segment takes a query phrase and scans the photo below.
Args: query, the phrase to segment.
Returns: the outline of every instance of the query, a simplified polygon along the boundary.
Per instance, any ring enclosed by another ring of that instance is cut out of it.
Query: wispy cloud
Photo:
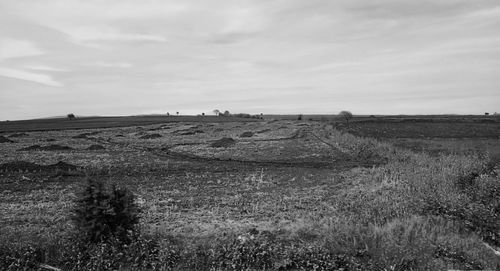
[[[122,62],[93,62],[95,63],[90,63],[87,65],[92,66],[104,67],[113,68],[129,68],[134,66],[130,63]]]
[[[0,37],[0,61],[5,59],[23,57],[40,55],[44,53],[41,49],[37,47],[31,42],[24,40],[13,39],[8,37]]]
[[[41,64],[25,64],[27,65],[23,65],[23,68],[31,70],[41,71],[58,72],[65,72],[69,71],[69,70],[62,68],[58,68]]]
[[[9,67],[5,67],[6,62],[21,58],[26,58],[43,55],[45,52],[40,49],[33,43],[28,41],[9,38],[0,38],[0,65],[4,65],[4,67],[0,66],[0,76],[18,79],[37,83],[54,87],[61,87],[62,83],[55,81],[51,76],[44,74],[36,73],[19,69]],[[42,70],[46,71],[54,69],[42,65],[25,67],[29,69]]]
[[[55,87],[61,87],[64,85],[63,84],[59,82],[54,80],[51,76],[43,74],[34,73],[21,70],[19,70],[8,68],[0,67],[0,76],[18,79],[32,82],[48,86]]]
[[[70,27],[63,30],[65,32],[78,42],[106,41],[129,42],[165,42],[166,38],[162,36],[158,35],[149,34],[143,33],[132,33],[122,32],[116,29],[110,27],[104,26],[97,26],[93,27],[87,26],[82,27]]]

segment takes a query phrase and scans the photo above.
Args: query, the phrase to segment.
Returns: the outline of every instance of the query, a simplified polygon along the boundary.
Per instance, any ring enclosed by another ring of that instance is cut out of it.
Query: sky
[[[336,114],[342,110],[348,110],[355,114],[483,114],[487,112],[500,112],[500,0],[299,0],[197,0],[0,0],[0,121],[66,115],[129,115],[154,113],[209,114],[215,109],[258,114]]]

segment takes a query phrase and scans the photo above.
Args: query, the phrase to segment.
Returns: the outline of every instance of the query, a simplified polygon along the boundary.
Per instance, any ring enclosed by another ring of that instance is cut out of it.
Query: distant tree
[[[342,111],[339,113],[339,117],[343,118],[346,122],[347,123],[349,123],[349,120],[353,118],[353,114],[349,111]]]
[[[170,116],[170,113],[168,112],[165,114],[168,116]]]
[[[297,118],[297,120],[302,120],[303,116],[302,114],[299,114]]]
[[[176,113],[177,117],[179,114],[178,110]]]
[[[200,114],[203,116],[205,116],[205,113]]]
[[[223,115],[226,116],[230,116],[231,115],[229,111],[227,110],[226,110]]]
[[[212,111],[216,116],[219,116],[221,112],[219,111],[221,110],[216,109]]]
[[[71,113],[67,115],[67,117],[70,121],[71,120],[75,119],[75,115],[72,113]]]

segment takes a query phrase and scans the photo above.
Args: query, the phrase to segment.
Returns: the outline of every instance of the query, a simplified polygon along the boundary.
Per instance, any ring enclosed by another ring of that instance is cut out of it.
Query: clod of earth
[[[42,146],[42,150],[50,151],[61,150],[72,150],[74,149],[68,146],[64,146],[55,144],[54,145],[50,145],[43,147]]]
[[[89,137],[87,136],[90,136],[95,135],[99,133],[99,131],[95,131],[93,132],[83,133],[72,137],[75,139],[85,139]]]
[[[55,144],[51,145],[45,146],[35,145],[34,145],[24,148],[19,149],[19,151],[29,151],[34,150],[45,151],[49,151],[68,150],[72,150],[74,149],[68,146],[63,146]]]
[[[223,138],[216,141],[211,144],[211,147],[219,148],[220,147],[229,147],[235,144],[237,142],[234,139],[230,138]]]
[[[90,146],[86,149],[89,150],[104,150],[105,148],[104,146],[96,144]]]
[[[8,137],[12,138],[17,137],[21,137],[28,136],[28,134],[26,133],[15,133],[13,134],[12,134]]]
[[[49,151],[64,150],[72,150],[74,149],[68,146],[64,146],[55,144],[54,145],[50,145],[42,147],[41,150]]]
[[[81,134],[74,136],[71,138],[78,139],[86,139],[87,137],[87,135],[85,134]]]
[[[12,162],[1,164],[0,167],[0,171],[4,172],[19,171],[28,171],[30,172],[37,171],[41,170],[41,166],[34,163],[22,161],[14,161],[16,162]]]
[[[255,134],[253,132],[247,131],[243,133],[239,136],[243,138],[249,137],[251,137]]]
[[[200,130],[191,130],[193,131],[188,131],[181,133],[177,133],[180,135],[192,135],[200,133],[204,133],[204,131]]]
[[[31,162],[21,161],[16,161],[7,163],[0,164],[0,172],[33,172],[46,171],[51,172],[59,170],[66,171],[73,171],[79,169],[78,166],[67,163],[60,161],[58,163],[50,165],[39,165]]]
[[[260,130],[255,133],[265,133],[271,131],[271,129],[262,129],[264,130]]]
[[[15,142],[3,136],[0,136],[0,143],[12,143]]]
[[[25,151],[36,150],[40,150],[41,148],[41,146],[39,145],[33,145],[31,146],[19,149],[18,151]]]
[[[45,166],[47,169],[69,171],[77,170],[79,168],[78,166],[67,163],[60,161],[58,163],[51,165]]]
[[[163,137],[159,134],[149,134],[147,135],[141,136],[140,139],[151,139],[159,138]]]

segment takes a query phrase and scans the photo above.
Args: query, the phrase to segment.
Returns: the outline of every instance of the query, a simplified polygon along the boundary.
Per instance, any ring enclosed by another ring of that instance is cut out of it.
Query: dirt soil
[[[90,146],[86,149],[89,150],[104,150],[105,148],[104,146],[96,144]]]
[[[57,163],[49,165],[40,165],[35,163],[23,161],[15,161],[7,163],[0,164],[0,171],[3,172],[39,172],[43,171],[48,172],[52,172],[57,170],[70,171],[78,170],[79,167],[71,164],[60,161]]]
[[[405,121],[397,122],[381,120],[377,121],[355,122],[348,125],[343,124],[339,124],[338,128],[342,130],[358,136],[380,138],[472,138],[495,139],[500,139],[500,122],[473,122],[467,121],[461,122],[457,121],[451,122],[441,122],[420,120],[415,122],[409,121]]]
[[[56,144],[51,144],[53,145],[42,146],[38,145],[34,145],[24,148],[18,150],[21,151],[33,151],[31,150],[40,151],[63,151],[72,150],[74,149],[68,146],[63,146]]]
[[[160,138],[163,136],[159,134],[148,134],[140,137],[138,138],[142,139],[151,139]]]

